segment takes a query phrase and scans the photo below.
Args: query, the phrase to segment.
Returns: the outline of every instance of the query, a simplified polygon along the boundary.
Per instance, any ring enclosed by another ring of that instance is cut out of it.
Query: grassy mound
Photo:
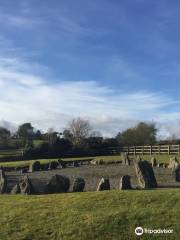
[[[135,191],[117,191],[95,192],[60,194],[52,195],[30,196],[7,196],[5,195],[0,197],[0,207],[1,211],[0,224],[0,240],[8,240],[12,239],[17,240],[38,240],[42,239],[63,240],[78,240],[82,239],[91,240],[106,240],[114,239],[130,240],[137,239],[134,233],[135,226],[139,226],[156,229],[157,228],[166,228],[175,230],[172,235],[160,235],[157,237],[145,234],[139,239],[179,239],[180,207],[180,190],[175,190],[166,189],[164,190]]]

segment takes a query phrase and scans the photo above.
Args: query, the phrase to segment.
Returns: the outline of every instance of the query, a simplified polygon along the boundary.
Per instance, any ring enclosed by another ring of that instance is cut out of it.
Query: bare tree
[[[79,117],[80,118],[73,119],[69,124],[67,129],[72,137],[72,141],[75,145],[79,145],[83,143],[83,140],[89,137],[92,129],[88,120],[83,119]]]

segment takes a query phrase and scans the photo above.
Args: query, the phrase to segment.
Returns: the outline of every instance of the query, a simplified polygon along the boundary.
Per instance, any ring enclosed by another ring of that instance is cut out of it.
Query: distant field
[[[51,161],[56,161],[60,158],[54,158],[50,159],[41,159],[33,160],[17,161],[7,162],[3,162],[1,163],[0,161],[0,166],[5,167],[28,167],[32,162],[36,161],[40,161],[41,164],[45,164],[50,162]],[[83,157],[81,158],[66,158],[63,160],[72,161],[80,161],[92,159],[92,157]]]
[[[168,163],[170,159],[173,156],[167,155],[145,155],[140,157],[142,157],[142,159],[150,161],[152,157],[156,157],[156,158],[159,164],[160,163]],[[99,156],[94,158],[99,159],[101,159],[108,162],[109,161],[119,161],[121,160],[121,156],[119,155],[113,155],[111,156]],[[130,159],[133,159],[137,157],[133,155],[129,155]],[[178,154],[177,159],[179,159],[180,161],[180,156]]]
[[[0,157],[9,156],[17,156],[22,155],[22,149],[9,149],[7,150],[0,150]]]
[[[164,189],[166,190],[128,191],[124,191],[114,190],[102,192],[72,193],[51,195],[27,196],[10,196],[4,195],[0,196],[0,206],[1,210],[0,225],[0,240],[26,240],[30,239],[37,240],[85,240],[124,240],[147,239],[179,239],[180,235],[179,227],[180,221],[180,191],[176,190]],[[137,238],[134,233],[135,226],[145,227],[152,229],[164,228],[173,229],[174,233],[169,235],[160,235],[156,237],[145,233],[141,238]]]
[[[0,157],[7,156],[18,156],[22,154],[23,148],[19,148],[21,149],[10,149],[4,150],[0,149]],[[33,143],[34,146],[37,146],[44,142],[43,140],[34,140]]]
[[[62,158],[63,160],[72,161],[77,161],[88,160],[95,159],[99,160],[102,159],[105,163],[112,162],[120,161],[121,160],[121,156],[119,155],[114,155],[110,156],[106,156],[90,157],[70,158]],[[0,162],[0,166],[7,167],[25,167],[30,165],[34,160],[24,160],[26,161],[22,161],[4,162]],[[152,155],[156,158],[159,163],[168,163],[171,156],[169,155]],[[43,164],[44,162],[44,164],[49,162],[53,160],[58,160],[58,158],[54,158],[56,159],[37,159]],[[149,160],[153,157],[149,155],[144,155],[142,158],[145,160]],[[177,158],[180,162],[180,156],[177,156]],[[130,156],[131,159],[135,158],[133,157],[135,156]]]

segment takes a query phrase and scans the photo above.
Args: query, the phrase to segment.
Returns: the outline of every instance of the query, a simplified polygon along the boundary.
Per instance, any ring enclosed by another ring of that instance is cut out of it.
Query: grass
[[[13,156],[17,156],[22,155],[22,149],[9,149],[7,150],[0,150],[0,157]]]
[[[158,163],[169,163],[169,161],[172,156],[168,155],[164,154],[166,155],[144,155],[143,154],[142,159],[146,160],[151,161],[151,158],[154,157],[156,158]],[[115,155],[111,156],[101,156],[95,157],[95,159],[104,161],[105,163],[112,162],[121,161],[121,156],[119,155]],[[129,155],[130,159],[134,159],[136,157],[133,155]],[[178,155],[176,156],[179,161],[180,161],[180,156]]]
[[[106,156],[90,157],[69,158],[62,158],[63,160],[68,161],[78,161],[89,160],[93,159],[93,158],[98,160],[102,159],[104,163],[120,161],[121,160],[121,156],[119,155],[114,155],[110,156]],[[22,161],[4,162],[0,163],[0,167],[28,167],[34,160],[24,160],[26,161]],[[152,155],[157,158],[158,163],[169,163],[169,159],[173,156],[167,155]],[[43,164],[49,163],[49,162],[54,160],[58,160],[58,158],[54,158],[56,159],[38,159],[38,161],[39,161]],[[144,155],[142,158],[149,161],[151,160],[152,156],[148,155]],[[178,154],[177,158],[180,162],[180,157]],[[129,157],[132,159],[135,157],[133,155]]]
[[[14,195],[9,196],[5,195],[0,196],[0,207],[1,211],[0,224],[0,240],[7,240],[71,240],[123,240],[146,239],[179,239],[180,209],[180,191],[176,190],[164,189],[165,190],[133,191],[121,191],[115,190],[111,191],[99,192],[73,193],[62,194],[27,196]],[[152,229],[165,228],[174,230],[173,235],[159,235],[158,237],[145,234],[141,238],[137,238],[134,233],[135,226],[146,227]]]
[[[30,160],[20,161],[4,162],[0,162],[0,167],[28,167],[31,163],[35,161],[39,161],[41,164],[45,164],[50,162],[51,161],[56,161],[60,158],[53,158],[51,159],[44,159]],[[69,161],[83,161],[90,160],[93,158],[91,157],[84,157],[80,158],[66,158],[62,160]]]

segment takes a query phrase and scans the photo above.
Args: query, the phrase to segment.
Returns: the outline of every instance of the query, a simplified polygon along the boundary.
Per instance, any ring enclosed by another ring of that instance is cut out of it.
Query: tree
[[[9,130],[3,127],[0,127],[0,143],[1,147],[7,147],[7,146],[9,143],[11,134]]]
[[[57,134],[59,133],[53,130],[55,129],[51,128],[47,130],[49,131],[46,133],[46,137],[48,141],[49,144],[51,145],[55,144],[58,138]]]
[[[35,138],[39,140],[43,139],[42,138],[42,134],[40,130],[37,130],[35,133]]]
[[[152,144],[156,142],[157,129],[154,123],[150,123],[150,124],[144,122],[140,122],[138,125],[133,128],[130,128],[120,133],[119,132],[116,138],[119,144],[126,145],[143,145]]]
[[[78,146],[83,144],[84,140],[88,138],[89,137],[91,132],[91,128],[90,124],[88,120],[85,120],[81,118],[78,118],[74,119],[69,123],[68,128],[63,132],[66,134],[66,138],[68,136],[71,140],[73,143],[73,144]]]
[[[151,144],[155,143],[156,139],[157,131],[157,129],[154,123],[150,123],[150,124],[144,122],[140,122],[135,129],[136,135],[137,140],[138,144],[146,145],[147,144]]]
[[[31,123],[25,123],[21,125],[20,125],[17,132],[18,136],[25,139],[31,139],[34,135],[34,127],[32,127]]]

